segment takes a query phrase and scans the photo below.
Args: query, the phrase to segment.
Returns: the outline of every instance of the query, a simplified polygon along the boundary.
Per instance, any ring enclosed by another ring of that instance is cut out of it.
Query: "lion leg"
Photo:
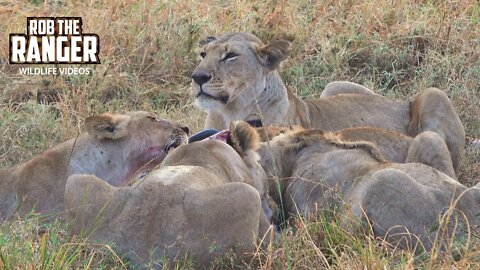
[[[474,186],[466,189],[466,191],[462,194],[458,201],[458,208],[462,210],[466,214],[469,219],[469,224],[471,227],[478,228],[480,225],[480,217],[479,213],[480,205],[480,183],[478,183]]]
[[[450,153],[446,144],[444,140],[437,133],[429,131],[425,131],[416,136],[409,147],[407,157],[405,162],[408,163],[414,163],[412,162],[421,163],[430,166],[444,173],[449,176],[453,179],[456,179],[456,177],[451,158]]]
[[[366,190],[362,199],[363,208],[368,219],[371,222],[374,234],[385,239],[389,242],[398,244],[404,248],[413,250],[421,244],[427,250],[431,249],[434,234],[429,232],[431,228],[437,220],[440,209],[435,209],[435,194],[424,189],[413,178],[399,170],[393,169],[384,169],[373,174],[369,185]]]
[[[66,219],[71,225],[71,233],[76,234],[93,230],[97,233],[101,232],[103,228],[107,227],[106,225],[98,222],[106,222],[106,216],[115,215],[108,206],[117,189],[94,175],[72,175],[67,180],[65,191],[65,201]],[[120,205],[116,202],[109,205],[115,207]]]
[[[6,175],[9,173],[8,169],[4,170],[0,170],[0,222],[10,219],[17,210],[20,205],[21,200],[18,195],[15,187],[16,181],[7,178],[3,179],[1,173]]]
[[[333,81],[335,82],[328,83],[323,91],[320,97],[327,97],[336,95],[341,94],[364,94],[371,95],[376,94],[371,90],[362,85],[347,81]]]
[[[417,95],[410,104],[410,114],[411,118],[408,130],[408,134],[413,137],[425,131],[432,131],[438,133],[441,137],[445,141],[451,155],[453,167],[456,172],[464,155],[465,135],[464,128],[451,102],[445,93],[436,88],[428,88]]]
[[[263,211],[260,215],[259,226],[258,231],[258,235],[260,239],[263,239],[262,244],[267,244],[274,239],[271,237],[274,236],[278,233],[278,229],[275,226],[271,221],[273,219],[269,219],[267,215]]]
[[[480,203],[480,182],[475,185],[467,189],[467,193],[470,193],[475,198],[477,207],[476,205],[474,208],[477,209],[479,209]],[[480,218],[480,216],[477,217]]]
[[[195,255],[195,259],[202,264],[212,260],[214,253],[221,253],[235,247],[235,249],[241,256],[245,252],[250,253],[254,250],[256,241],[259,234],[259,229],[263,212],[260,197],[257,190],[247,184],[246,183],[231,183],[207,189],[186,191],[184,201],[186,218],[188,222],[187,227],[189,232],[188,237],[187,251],[191,252]],[[214,251],[208,249],[212,246],[216,247]],[[265,216],[263,222],[268,222]]]

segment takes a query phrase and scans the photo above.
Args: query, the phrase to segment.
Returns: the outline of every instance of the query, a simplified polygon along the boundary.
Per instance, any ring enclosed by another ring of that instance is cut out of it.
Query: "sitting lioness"
[[[38,213],[55,214],[64,211],[64,193],[66,181],[69,176],[75,174],[92,174],[113,185],[120,186],[142,170],[159,164],[165,157],[168,151],[187,142],[187,127],[165,120],[159,119],[153,114],[145,112],[133,112],[124,114],[104,114],[87,118],[85,124],[87,132],[49,149],[35,157],[31,160],[10,168],[0,170],[0,220],[4,220],[12,216],[17,210],[20,215],[24,215],[35,209]]]
[[[170,153],[156,170],[129,186],[115,187],[93,175],[73,175],[68,180],[65,193],[65,198],[68,211],[68,219],[72,225],[73,233],[92,230],[90,239],[115,243],[118,250],[136,264],[146,263],[150,258],[156,259],[163,258],[171,260],[185,258],[185,254],[191,256],[198,267],[207,265],[214,257],[231,249],[241,255],[254,252],[257,237],[263,237],[269,227],[268,218],[262,210],[262,201],[265,196],[266,175],[257,161],[258,155],[255,151],[258,146],[258,138],[254,129],[244,122],[232,125],[227,143],[212,139],[208,139],[181,146]]]
[[[249,120],[255,117],[263,122],[263,126],[274,125],[298,125],[308,128],[318,128],[326,131],[330,131],[353,127],[370,126],[383,128],[399,132],[414,137],[424,131],[432,131],[438,133],[445,141],[451,154],[454,167],[456,171],[464,154],[464,128],[451,102],[443,92],[435,88],[429,88],[421,92],[411,101],[391,100],[376,94],[364,87],[350,82],[335,82],[328,85],[322,98],[302,100],[291,92],[284,84],[277,70],[281,62],[287,58],[290,45],[288,41],[275,41],[266,45],[254,35],[246,33],[229,33],[214,37],[210,37],[200,42],[200,62],[193,72],[191,90],[198,106],[207,112],[205,128],[223,129],[228,127],[228,123],[233,120]]]
[[[313,129],[309,130],[288,132],[277,136],[259,149],[262,157],[261,162],[267,174],[281,180],[280,184],[283,206],[287,215],[294,216],[299,214],[306,216],[319,214],[323,210],[341,210],[345,217],[353,216],[361,220],[367,217],[375,235],[407,248],[414,248],[420,244],[427,250],[431,249],[434,242],[440,220],[450,207],[460,211],[457,217],[467,219],[470,226],[479,225],[478,215],[480,211],[480,185],[468,188],[453,179],[431,167],[417,163],[398,164],[386,161],[382,153],[374,143],[363,141],[342,141],[338,135]],[[463,227],[457,224],[457,229],[467,229],[465,222]]]

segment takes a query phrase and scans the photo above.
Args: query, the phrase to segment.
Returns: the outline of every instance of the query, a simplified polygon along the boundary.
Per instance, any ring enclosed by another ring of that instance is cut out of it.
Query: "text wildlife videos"
[[[27,30],[26,34],[10,34],[10,53],[9,58],[10,64],[99,64],[100,60],[98,56],[100,47],[98,34],[86,33],[82,33],[82,19],[79,17],[27,17]]]

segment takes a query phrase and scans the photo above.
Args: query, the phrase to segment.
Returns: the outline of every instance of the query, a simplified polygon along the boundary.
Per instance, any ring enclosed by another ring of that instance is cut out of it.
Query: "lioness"
[[[432,247],[437,232],[431,229],[437,227],[441,215],[451,206],[461,211],[460,217],[466,217],[470,225],[479,225],[478,217],[480,202],[480,185],[469,189],[453,179],[431,167],[417,163],[398,164],[386,161],[381,152],[374,143],[363,141],[350,142],[341,140],[337,135],[313,129],[282,134],[260,148],[262,166],[267,174],[279,178],[283,196],[283,205],[287,215],[295,215],[299,213],[306,216],[317,214],[322,210],[341,209],[347,217],[351,214],[360,219],[365,217],[371,222],[373,231],[378,236],[383,237],[392,242],[399,242],[403,247],[415,248],[420,242],[427,251]]]
[[[92,228],[91,239],[115,243],[121,253],[126,255],[136,264],[144,263],[150,258],[165,258],[173,260],[179,255],[181,259],[187,252],[199,266],[207,264],[217,255],[234,248],[240,254],[254,251],[256,239],[263,236],[269,228],[268,218],[262,210],[262,200],[266,193],[265,185],[266,175],[257,161],[258,155],[255,151],[258,146],[258,138],[254,129],[244,122],[232,125],[230,130],[231,134],[227,144],[218,140],[205,140],[181,146],[170,153],[156,170],[129,186],[115,187],[93,175],[73,175],[68,179],[65,194],[68,216],[74,234]]]
[[[284,84],[277,70],[281,62],[287,58],[290,42],[279,40],[266,45],[254,35],[246,33],[228,33],[201,41],[200,54],[201,60],[192,75],[191,91],[199,107],[207,112],[205,128],[227,129],[229,121],[250,119],[255,116],[262,121],[264,125],[298,125],[308,128],[319,128],[326,131],[331,131],[350,127],[367,126],[379,127],[399,132],[414,137],[424,131],[432,131],[438,133],[445,141],[451,154],[454,167],[456,171],[464,154],[464,129],[452,104],[444,92],[435,88],[429,88],[421,92],[411,101],[392,100],[373,93],[365,87],[348,82],[336,82],[326,86],[326,92],[322,98],[302,100],[291,92]]]
[[[413,138],[394,131],[371,127],[357,127],[353,128],[342,129],[328,133],[331,140],[352,142],[365,141],[373,143],[377,146],[386,160],[398,163],[421,163],[432,167],[444,173],[453,179],[457,179],[454,171],[450,153],[443,139],[437,133],[429,131],[425,131]],[[282,126],[269,126],[257,128],[261,141],[266,142],[281,134],[303,131],[306,130],[299,126],[284,127]],[[271,158],[267,155],[261,155],[265,158]]]
[[[159,164],[165,157],[168,151],[187,142],[187,127],[157,118],[154,114],[146,112],[133,112],[124,114],[104,114],[87,118],[85,124],[87,132],[49,149],[35,157],[31,160],[13,167],[0,170],[0,220],[5,220],[18,210],[19,215],[24,215],[34,209],[40,213],[50,214],[64,212],[64,193],[66,180],[70,175],[83,173],[95,175],[104,181],[113,185],[120,186],[142,169]]]

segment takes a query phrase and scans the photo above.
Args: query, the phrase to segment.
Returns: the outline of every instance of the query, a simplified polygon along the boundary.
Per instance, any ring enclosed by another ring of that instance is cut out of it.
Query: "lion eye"
[[[201,58],[205,58],[206,56],[206,52],[200,52],[200,54],[199,54]]]
[[[232,52],[230,52],[226,54],[221,61],[226,62],[228,60],[232,60],[239,56],[240,55]]]

